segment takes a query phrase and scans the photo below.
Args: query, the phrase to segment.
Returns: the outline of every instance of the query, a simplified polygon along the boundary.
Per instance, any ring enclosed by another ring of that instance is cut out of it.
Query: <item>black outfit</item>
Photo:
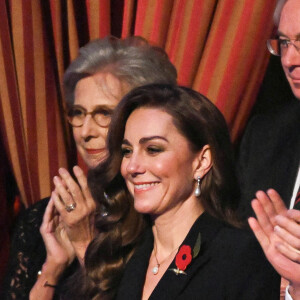
[[[241,198],[240,211],[243,217],[247,217],[253,214],[251,206],[251,201],[255,196],[257,190],[265,190],[272,188],[278,191],[288,208],[291,199],[299,166],[300,158],[300,100],[294,99],[293,101],[269,114],[265,115],[259,115],[253,118],[248,127],[242,141],[239,155],[237,172],[242,194]]]
[[[251,233],[229,226],[205,213],[203,213],[197,220],[186,237],[182,245],[190,245],[193,249],[200,231],[201,236],[201,245],[199,253],[186,268],[187,275],[182,274],[176,275],[173,271],[167,270],[150,296],[149,300],[158,299],[194,299],[217,300],[221,299],[234,300],[248,299],[254,300],[279,299],[279,277],[265,258],[263,253],[255,238]],[[147,269],[150,256],[153,249],[153,234],[149,231],[140,247],[127,264],[123,278],[119,287],[116,299],[128,299],[133,300],[141,299]],[[174,259],[169,268],[176,268]]]
[[[44,213],[50,198],[45,198],[36,203],[25,211],[19,218],[19,220],[16,225],[10,251],[10,259],[6,276],[4,282],[4,294],[0,299],[15,299],[19,300],[28,299],[30,291],[37,280],[37,274],[39,270],[41,270],[46,258],[46,251],[42,237],[39,230],[42,223]],[[59,299],[59,288],[68,276],[73,273],[77,266],[77,260],[69,267],[61,279],[55,294],[54,299]]]

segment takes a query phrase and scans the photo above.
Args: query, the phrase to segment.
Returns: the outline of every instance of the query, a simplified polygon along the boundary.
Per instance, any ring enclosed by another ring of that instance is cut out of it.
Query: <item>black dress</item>
[[[184,245],[194,250],[200,233],[201,239],[200,250],[197,256],[193,257],[185,270],[186,274],[176,274],[171,269],[176,269],[176,260],[174,259],[151,294],[148,300],[185,300],[189,299],[222,300],[279,300],[280,277],[268,262],[253,234],[250,232],[232,227],[212,217],[206,211],[195,222],[179,249]],[[137,300],[141,299],[150,256],[153,249],[153,235],[151,230],[145,234],[143,242],[126,266],[117,294],[116,300]]]
[[[37,274],[39,270],[41,270],[46,258],[46,251],[42,237],[39,230],[42,223],[44,213],[50,198],[49,197],[41,200],[29,208],[20,216],[15,228],[10,251],[10,258],[6,275],[4,280],[3,295],[0,299],[15,299],[19,300],[28,299],[30,291],[37,280]],[[60,287],[65,281],[74,271],[77,268],[78,262],[74,260],[74,263],[69,266],[59,282],[58,287],[55,294],[54,299],[59,299],[59,293]]]

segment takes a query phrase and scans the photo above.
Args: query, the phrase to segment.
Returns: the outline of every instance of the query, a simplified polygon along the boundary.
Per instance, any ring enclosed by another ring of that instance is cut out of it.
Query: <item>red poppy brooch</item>
[[[201,239],[201,234],[199,233],[192,253],[192,248],[188,245],[182,245],[178,251],[178,252],[175,258],[175,264],[177,268],[173,268],[168,270],[172,271],[177,275],[181,274],[188,275],[185,271],[187,267],[191,262],[193,258],[194,258],[198,255],[200,251]]]

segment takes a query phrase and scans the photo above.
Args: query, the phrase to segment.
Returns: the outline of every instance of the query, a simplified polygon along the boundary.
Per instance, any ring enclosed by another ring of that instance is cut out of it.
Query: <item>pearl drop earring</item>
[[[201,195],[201,191],[200,184],[201,178],[199,175],[197,178],[197,183],[196,188],[194,192],[194,194],[197,198],[198,197]]]

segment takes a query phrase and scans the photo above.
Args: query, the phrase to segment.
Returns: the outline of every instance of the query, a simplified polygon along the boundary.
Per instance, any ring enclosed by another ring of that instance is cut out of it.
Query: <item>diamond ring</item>
[[[66,205],[65,208],[67,212],[73,212],[71,211],[75,210],[76,206],[76,202],[73,203],[69,205]]]

